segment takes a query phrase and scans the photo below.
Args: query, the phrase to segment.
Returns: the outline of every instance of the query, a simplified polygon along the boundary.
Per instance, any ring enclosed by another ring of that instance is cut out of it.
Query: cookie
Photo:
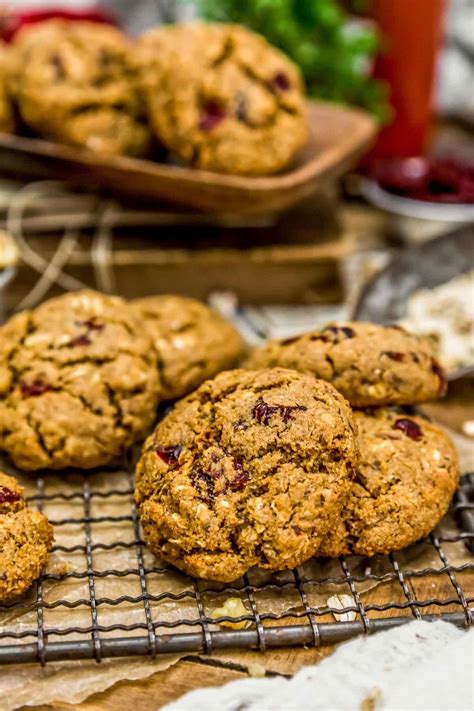
[[[0,602],[6,601],[25,592],[39,576],[48,559],[48,554],[51,549],[53,540],[53,528],[43,513],[32,510],[28,507],[23,496],[23,488],[12,478],[0,471]]]
[[[244,344],[239,334],[233,326],[216,312],[197,300],[180,296],[164,295],[137,299],[131,303],[152,338],[159,356],[158,363],[162,383],[163,395],[165,399],[179,398],[195,389],[205,380],[212,377],[220,371],[234,367],[244,354]]]
[[[158,425],[154,433],[147,441],[137,467],[135,496],[146,542],[152,552],[189,574],[202,578],[223,581],[233,581],[255,565],[271,570],[291,568],[311,557],[337,519],[348,491],[358,457],[356,439],[349,405],[331,385],[294,371],[272,369],[259,371],[236,370],[223,372],[181,401]]]
[[[282,340],[271,341],[253,353],[246,364],[249,369],[279,366],[298,370],[331,382],[349,401],[355,407],[413,404],[435,399],[445,394],[446,388],[445,376],[436,358],[434,347],[428,338],[412,334],[399,327],[356,322],[330,324],[321,330]]]
[[[11,82],[21,118],[26,125],[47,138],[88,148],[99,153],[110,155],[125,154],[137,156],[147,153],[151,137],[143,116],[142,98],[139,92],[132,47],[124,36],[115,28],[102,24],[54,19],[22,30],[18,35],[14,45],[14,58]]]
[[[61,469],[67,467],[89,468],[109,464],[119,457],[137,440],[146,436],[153,422],[160,395],[160,386],[155,354],[151,342],[129,307],[122,299],[82,290],[51,299],[32,311],[19,313],[0,329],[0,448],[7,452],[18,467],[27,470],[43,468]]]
[[[459,474],[456,452],[448,436],[439,428],[421,416],[405,412],[400,408],[382,408],[374,410],[354,412],[354,419],[359,431],[360,463],[341,517],[318,550],[318,555],[331,557],[343,554],[356,554],[369,556],[401,549],[426,536],[444,516],[457,486]]]
[[[15,126],[14,113],[9,90],[7,85],[8,81],[8,51],[0,41],[0,132],[9,133],[13,133]]]
[[[259,35],[241,26],[229,24],[209,24],[195,22],[156,28],[145,33],[140,39],[137,53],[151,125],[158,139],[181,159],[195,167],[217,172],[252,175],[271,174],[286,167],[307,140],[308,130],[304,104],[303,83],[298,69],[288,58]]]

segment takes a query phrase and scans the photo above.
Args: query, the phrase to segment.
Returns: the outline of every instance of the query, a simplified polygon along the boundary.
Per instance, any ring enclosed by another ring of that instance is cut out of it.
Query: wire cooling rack
[[[445,619],[464,627],[472,624],[474,608],[473,561],[467,550],[474,545],[474,475],[465,475],[453,505],[453,516],[426,540],[404,552],[366,560],[344,556],[334,561],[312,561],[297,569],[271,575],[253,571],[232,586],[195,580],[154,559],[144,547],[132,494],[133,474],[122,471],[84,475],[67,475],[65,479],[37,479],[36,490],[30,490],[30,504],[45,511],[56,528],[52,567],[40,578],[29,598],[0,606],[0,663],[38,662],[43,666],[49,661],[132,656],[211,651],[233,648],[266,648],[289,645],[313,645],[344,640],[360,634],[386,629],[412,619]],[[229,597],[240,598],[243,606],[240,617],[218,612]],[[243,629],[228,629],[228,623]],[[449,560],[455,554],[457,565]]]

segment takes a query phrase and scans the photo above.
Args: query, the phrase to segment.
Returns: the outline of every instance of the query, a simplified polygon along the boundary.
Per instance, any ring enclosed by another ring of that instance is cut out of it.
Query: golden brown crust
[[[53,540],[53,529],[45,515],[40,512],[31,510],[27,505],[23,497],[23,488],[19,486],[15,479],[0,472],[0,601],[4,602],[25,592],[38,577],[47,561]]]
[[[397,326],[382,326],[375,324],[356,322],[330,324],[320,331],[309,332],[292,338],[269,342],[250,356],[246,366],[252,368],[280,366],[297,370],[331,382],[349,401],[355,407],[414,404],[434,399],[445,393],[446,382],[431,341],[425,337],[411,334]]]
[[[86,147],[98,152],[110,155],[121,154],[142,155],[147,152],[150,141],[149,131],[143,120],[141,99],[131,45],[122,33],[110,26],[87,22],[69,22],[57,18],[23,29],[15,38],[11,85],[22,119],[29,127],[48,138]]]
[[[459,471],[456,453],[453,444],[443,431],[422,417],[398,408],[383,408],[378,410],[354,412],[354,419],[359,431],[358,439],[361,455],[360,464],[338,524],[326,538],[318,551],[318,555],[331,557],[343,554],[355,554],[371,556],[380,553],[384,554],[406,547],[427,535],[437,524],[445,514],[458,483]]]
[[[158,425],[153,435],[147,440],[136,474],[136,500],[146,541],[151,550],[187,573],[200,577],[224,581],[235,580],[254,565],[273,570],[290,568],[311,557],[339,514],[349,487],[358,455],[350,408],[347,403],[331,385],[291,371],[275,369],[253,372],[238,370],[221,373],[178,404]]]
[[[7,452],[18,467],[28,470],[43,468],[61,469],[69,466],[89,468],[110,463],[119,457],[138,439],[145,437],[153,422],[160,395],[160,387],[155,355],[149,338],[125,301],[117,297],[110,297],[91,291],[80,291],[52,299],[30,312],[21,312],[0,329],[0,447]]]
[[[139,41],[138,58],[152,128],[161,142],[185,161],[197,167],[218,172],[260,175],[275,172],[286,167],[307,139],[308,131],[304,105],[303,86],[299,70],[288,58],[259,35],[241,26],[229,24],[209,24],[195,22],[157,28],[145,33]]]
[[[217,313],[204,304],[194,299],[171,295],[162,295],[143,298],[130,302],[148,331],[158,354],[158,362],[164,399],[174,399],[184,396],[196,388],[205,380],[214,376],[220,371],[228,369],[238,364],[245,352],[245,346],[237,330],[227,321]]]

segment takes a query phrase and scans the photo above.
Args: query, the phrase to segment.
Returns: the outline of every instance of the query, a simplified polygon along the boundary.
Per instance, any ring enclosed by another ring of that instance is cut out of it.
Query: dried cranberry
[[[410,419],[406,418],[397,419],[393,426],[393,429],[397,429],[402,431],[406,435],[412,439],[416,441],[420,440],[422,438],[423,434],[421,427],[417,423]]]
[[[71,340],[68,345],[71,347],[82,346],[86,346],[91,345],[91,341],[87,334],[83,334],[81,335],[76,337],[72,339]]]
[[[0,504],[7,503],[13,503],[18,501],[21,499],[21,495],[17,492],[15,492],[10,489],[6,487],[0,487]]]
[[[226,118],[227,114],[225,107],[217,101],[209,100],[203,105],[199,122],[199,128],[204,131],[209,132],[215,128]]]
[[[323,329],[322,333],[329,332],[333,333],[338,336],[342,334],[347,338],[352,338],[356,336],[355,332],[352,328],[345,326],[329,326]]]
[[[234,457],[234,466],[236,470],[237,474],[233,481],[229,485],[230,490],[234,492],[241,491],[249,479],[249,473],[244,469],[242,461]]]
[[[91,345],[92,342],[90,337],[92,331],[101,331],[105,328],[105,324],[97,321],[95,317],[87,320],[80,321],[76,321],[76,326],[86,327],[86,332],[72,339],[68,344],[70,347]]]
[[[23,398],[39,396],[46,392],[52,390],[51,386],[47,384],[37,380],[35,380],[31,385],[22,381],[20,384],[21,394]]]
[[[94,317],[92,318],[87,320],[81,321],[76,322],[77,325],[86,327],[87,330],[92,330],[101,331],[105,328],[105,324],[101,322],[98,322]]]
[[[291,83],[289,77],[283,72],[277,72],[274,76],[272,80],[272,84],[274,88],[280,91],[286,91],[290,89]]]
[[[432,372],[438,376],[439,380],[439,394],[442,395],[446,394],[447,388],[447,380],[443,369],[440,364],[436,359],[432,358],[431,366],[432,368]]]
[[[404,361],[405,357],[405,354],[401,352],[389,351],[385,351],[381,353],[394,361],[400,362]]]
[[[177,466],[178,462],[182,449],[181,445],[173,445],[169,446],[156,446],[154,450],[158,457],[168,465],[173,468]]]
[[[270,405],[264,401],[262,397],[259,397],[252,411],[252,415],[257,421],[260,424],[268,425],[271,418],[274,414],[280,414],[285,425],[289,420],[293,419],[294,412],[299,411],[305,411],[308,409],[304,406],[276,405]]]

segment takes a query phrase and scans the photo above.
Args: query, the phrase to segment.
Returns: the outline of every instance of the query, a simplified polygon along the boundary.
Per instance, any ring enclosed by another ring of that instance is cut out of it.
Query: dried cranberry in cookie
[[[254,175],[271,174],[286,167],[306,141],[308,134],[302,81],[299,70],[288,58],[259,35],[239,25],[194,23],[169,25],[147,31],[139,41],[137,53],[151,125],[159,141],[185,161],[199,168],[218,172]]]
[[[147,441],[137,468],[135,496],[146,542],[152,552],[192,575],[223,581],[235,580],[255,564],[271,570],[290,568],[311,557],[327,532],[336,524],[357,465],[358,455],[351,411],[347,402],[330,384],[296,372],[277,368],[259,371],[234,370],[221,373],[183,400],[158,424],[154,433]]]
[[[414,404],[438,398],[445,392],[445,381],[443,372],[436,359],[432,342],[428,338],[410,333],[397,327],[358,322],[330,324],[322,329],[279,341],[271,341],[254,352],[247,361],[247,367],[252,368],[280,366],[297,370],[331,382],[349,401],[355,407]]]
[[[318,556],[337,556],[343,554],[354,554],[370,556],[403,548],[426,536],[437,524],[446,512],[458,484],[459,470],[455,449],[448,436],[439,428],[424,418],[414,414],[401,418],[399,408],[382,408],[353,413],[357,427],[360,452],[360,463],[340,519],[319,548]]]
[[[160,383],[156,357],[151,341],[131,308],[120,298],[107,296],[91,291],[82,291],[51,299],[32,311],[16,315],[0,329],[0,448],[7,453],[18,467],[27,470],[46,468],[61,469],[67,467],[89,468],[113,462],[139,438],[144,438],[153,423],[160,396]]]

